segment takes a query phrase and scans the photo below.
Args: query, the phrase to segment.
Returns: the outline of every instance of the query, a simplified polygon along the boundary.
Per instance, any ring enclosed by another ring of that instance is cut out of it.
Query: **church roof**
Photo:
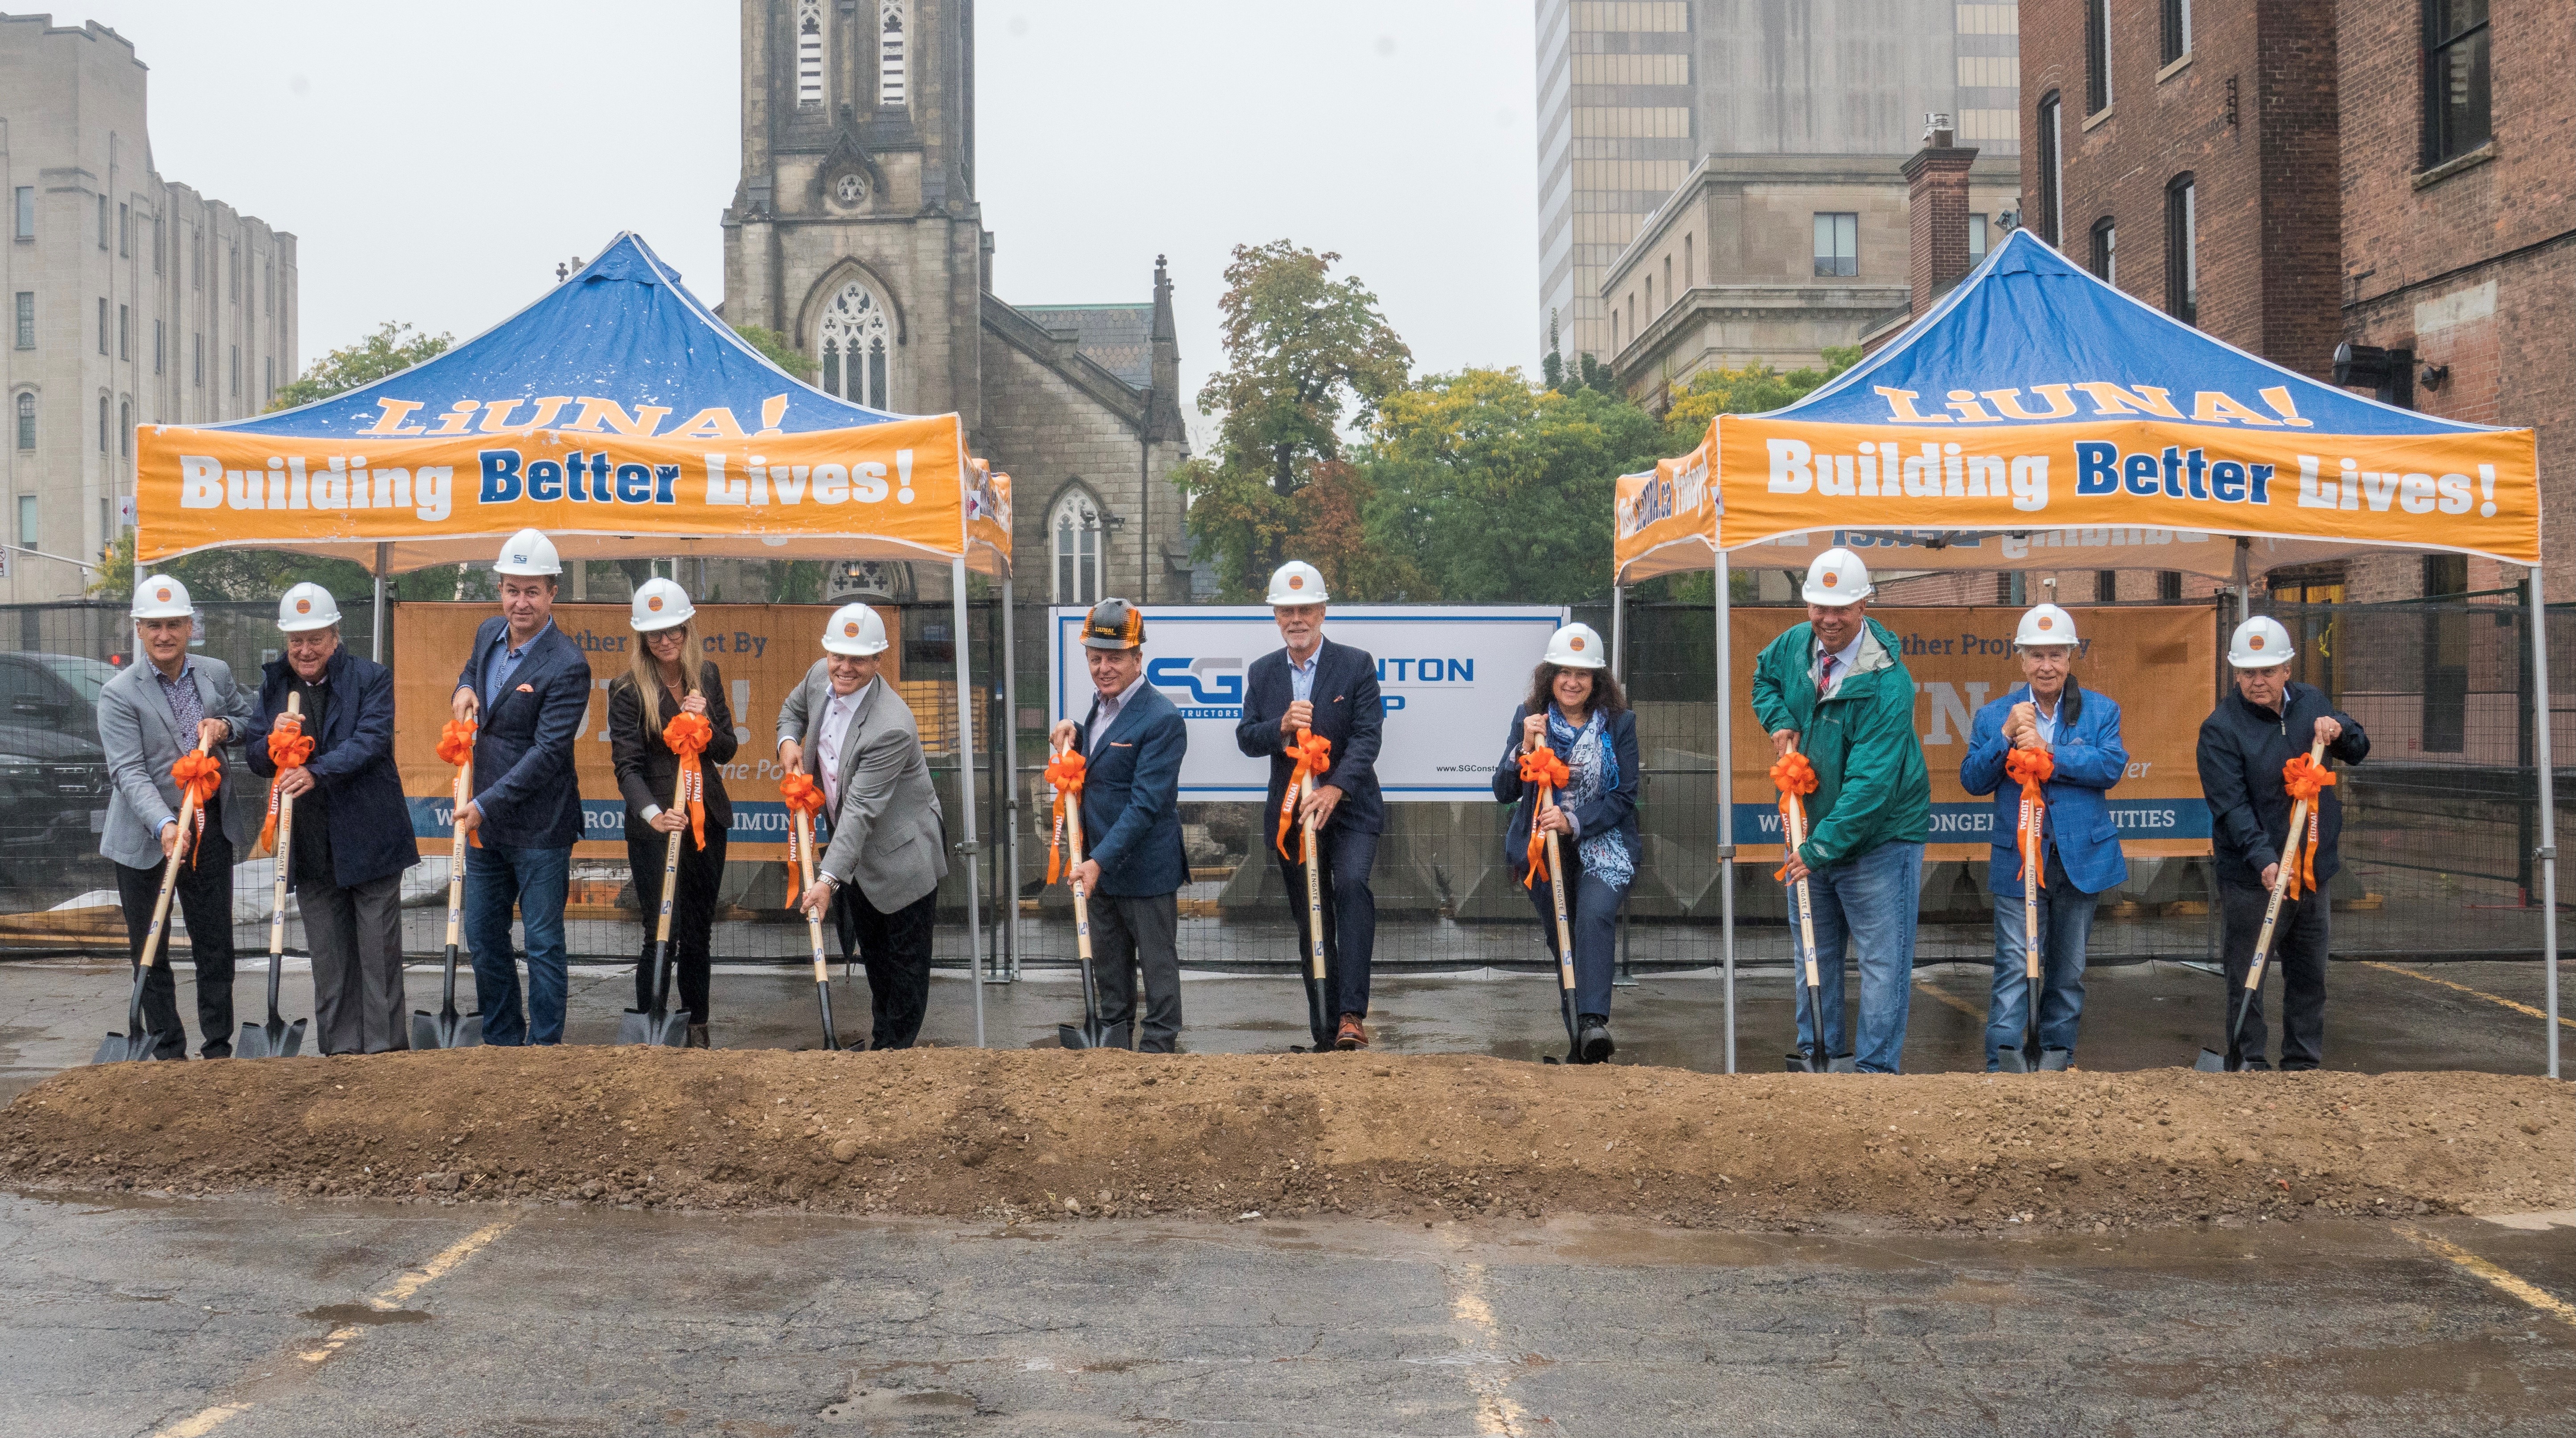
[[[1151,332],[1154,308],[1150,302],[1131,304],[1066,305],[1014,305],[1043,329],[1077,331],[1076,350],[1140,392],[1151,384]]]
[[[680,277],[631,232],[624,232],[585,267],[491,330],[401,373],[298,408],[202,428],[260,434],[318,437],[394,432],[380,427],[388,416],[425,428],[463,406],[466,411],[501,409],[513,429],[571,406],[602,400],[632,414],[646,433],[676,431],[711,410],[729,411],[743,431],[816,432],[876,424],[904,417],[851,403],[797,380],[769,362],[680,284]]]

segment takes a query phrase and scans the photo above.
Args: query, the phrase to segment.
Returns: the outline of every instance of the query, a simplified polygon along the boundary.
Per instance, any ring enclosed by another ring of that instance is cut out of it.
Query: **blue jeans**
[[[2045,882],[2038,892],[2042,972],[2039,1039],[2042,1049],[2074,1050],[2084,995],[2083,978],[2089,931],[2101,896],[2081,892],[2070,883],[2053,845],[2046,858]],[[1998,1051],[2025,1044],[2028,1024],[2024,904],[2017,868],[1990,867],[1988,883],[1994,898],[1994,972],[1985,1042],[1987,1072],[1998,1070]]]
[[[471,955],[486,1045],[556,1044],[561,1041],[568,998],[564,920],[571,849],[539,849],[489,845],[468,853],[462,920]],[[529,979],[526,1012],[523,1018],[511,927],[514,904],[523,923]]]
[[[1909,1012],[1924,844],[1891,840],[1829,869],[1811,872],[1809,881],[1827,1050],[1832,1056],[1853,1052],[1859,1072],[1900,1073],[1901,1053]],[[1846,946],[1856,953],[1861,982],[1857,1050],[1846,1048],[1843,997]],[[1814,1041],[1806,995],[1797,992],[1798,1047],[1807,1051]],[[1793,949],[1798,942],[1795,893],[1790,898]],[[1803,966],[1793,968],[1793,981],[1803,987]]]

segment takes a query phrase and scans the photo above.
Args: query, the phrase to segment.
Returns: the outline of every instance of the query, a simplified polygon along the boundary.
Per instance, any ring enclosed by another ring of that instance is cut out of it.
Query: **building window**
[[[2425,82],[2425,164],[2430,166],[2465,153],[2487,142],[2491,135],[2489,0],[2426,0],[2424,7],[2426,69]]]
[[[2116,228],[2113,218],[2106,216],[2096,221],[2091,231],[2090,269],[2095,276],[2110,284],[2117,285],[2116,260]]]
[[[230,395],[237,398],[240,393],[240,347],[236,344],[229,347],[228,390]]]
[[[154,319],[154,333],[153,362],[155,375],[164,373],[166,360],[166,333],[164,320]]]
[[[1985,257],[1989,247],[1989,226],[1988,215],[1981,213],[1970,213],[1967,222],[1967,235],[1968,251],[1972,265]]]
[[[14,189],[15,238],[22,240],[32,240],[35,236],[35,189],[31,186],[19,186]]]
[[[133,427],[130,401],[120,401],[118,413],[118,447],[120,455],[131,456]]]
[[[1675,296],[1672,280],[1672,258],[1668,253],[1662,260],[1663,275],[1666,291],[1666,301],[1667,307],[1674,302]]]
[[[2161,0],[2161,63],[2170,65],[2191,52],[2191,0]]]
[[[2197,324],[2196,220],[2196,188],[2192,174],[2184,174],[2169,182],[2166,200],[2166,307],[2169,313],[2188,324]]]
[[[1090,606],[1102,597],[1104,564],[1101,542],[1103,528],[1098,506],[1088,492],[1078,487],[1069,488],[1055,507],[1049,523],[1050,545],[1054,576],[1054,604]]]
[[[2117,572],[2112,570],[2096,571],[2095,594],[2096,602],[2108,604],[2118,602]]]
[[[1645,313],[1650,317],[1657,313],[1654,303],[1653,296],[1654,277],[1650,274],[1644,278]]]
[[[2107,12],[2109,0],[2085,0],[2086,34],[2086,83],[2087,115],[2098,114],[2111,107],[2113,97],[2110,68],[2110,41]]]
[[[192,386],[203,387],[204,381],[204,335],[200,332],[193,335]]]
[[[2054,247],[2062,244],[2061,100],[2058,92],[2051,92],[2040,101],[2037,127],[2040,237]]]
[[[879,7],[878,102],[882,107],[901,107],[907,104],[907,18],[904,0],[882,0]]]
[[[798,100],[800,107],[819,107],[825,103],[824,70],[825,43],[822,0],[800,0],[797,9],[797,54]]]
[[[891,328],[885,308],[865,286],[854,281],[844,286],[826,309],[817,334],[823,389],[828,393],[871,408],[890,408],[889,355]]]
[[[1857,276],[1857,213],[1816,212],[1813,217],[1814,244],[1813,257],[1813,273],[1819,277]]]
[[[36,400],[34,394],[22,392],[17,396],[17,449],[30,452],[36,448]],[[27,499],[22,499],[22,514],[26,513]],[[26,542],[27,532],[22,528],[22,542]]]
[[[108,299],[101,296],[98,301],[98,351],[102,356],[110,354]]]
[[[163,274],[166,237],[166,225],[162,218],[156,215],[151,222],[153,246],[153,260],[154,274]]]
[[[123,360],[131,360],[130,305],[119,304],[117,310],[118,357]]]
[[[37,520],[37,495],[22,495],[18,497],[17,512],[19,544],[29,549],[38,549],[40,539]]]
[[[109,198],[101,193],[97,198],[97,208],[98,222],[97,230],[98,246],[103,251],[109,248],[110,238],[109,209]]]
[[[130,239],[131,221],[130,204],[120,203],[118,207],[117,248],[120,257],[130,257]]]
[[[98,403],[98,450],[103,455],[109,452],[109,441],[110,419],[109,415],[110,403],[108,396],[101,394]]]
[[[1686,232],[1683,244],[1683,283],[1686,288],[1697,287],[1694,253],[1694,236]]]
[[[1619,349],[1619,312],[1615,304],[1610,313],[1610,350],[1614,357]]]
[[[2160,602],[2169,604],[2181,602],[2183,596],[2182,574],[2177,571],[2159,571],[2157,575],[2157,597]]]
[[[20,350],[32,350],[35,346],[35,294],[31,292],[17,292],[15,296],[15,347]]]

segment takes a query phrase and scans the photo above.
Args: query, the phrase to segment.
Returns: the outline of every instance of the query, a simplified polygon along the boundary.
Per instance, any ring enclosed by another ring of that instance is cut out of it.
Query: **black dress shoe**
[[[1606,1017],[1597,1015],[1582,1015],[1579,1019],[1577,1049],[1578,1062],[1590,1064],[1605,1062],[1615,1053],[1615,1044],[1608,1029]]]

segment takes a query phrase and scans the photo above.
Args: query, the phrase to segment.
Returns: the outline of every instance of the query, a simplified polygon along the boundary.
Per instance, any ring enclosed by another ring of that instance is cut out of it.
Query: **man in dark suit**
[[[1092,608],[1082,628],[1087,664],[1096,692],[1085,721],[1060,720],[1049,735],[1052,747],[1075,746],[1087,759],[1081,803],[1085,855],[1068,880],[1087,894],[1103,1020],[1111,1047],[1128,1047],[1128,1028],[1135,1017],[1132,966],[1144,970],[1145,1007],[1136,1047],[1145,1052],[1171,1053],[1182,1019],[1177,952],[1177,890],[1189,877],[1177,810],[1180,768],[1187,746],[1186,724],[1171,701],[1144,679],[1142,614],[1122,599],[1108,599]]]
[[[266,778],[277,774],[267,744],[292,695],[301,697],[301,732],[314,742],[307,763],[287,769],[277,788],[295,799],[290,853],[278,854],[297,895],[312,960],[317,1038],[321,1054],[372,1053],[409,1048],[402,965],[400,894],[402,875],[420,859],[393,754],[394,692],[389,669],[351,654],[341,643],[337,601],[319,584],[300,583],[281,599],[279,624],[286,651],[264,667],[258,709],[244,737],[251,771]]]
[[[1326,596],[1323,578],[1312,565],[1292,561],[1273,574],[1268,597],[1286,647],[1251,664],[1237,737],[1244,755],[1270,758],[1270,778],[1261,831],[1281,866],[1300,940],[1299,973],[1306,975],[1313,1048],[1365,1049],[1375,914],[1369,879],[1385,816],[1373,765],[1381,747],[1384,711],[1372,655],[1323,637]],[[1310,816],[1317,826],[1327,976],[1320,986],[1313,981],[1299,826]],[[1279,841],[1282,807],[1298,767],[1287,750],[1306,731],[1330,742],[1329,772],[1317,779],[1311,797],[1293,814],[1284,847]]]
[[[592,681],[586,657],[550,621],[561,565],[553,544],[539,530],[525,529],[508,540],[492,570],[500,586],[502,614],[481,624],[451,700],[455,718],[480,722],[475,749],[475,795],[457,817],[482,843],[468,858],[463,917],[487,1045],[553,1044],[561,1040],[568,994],[563,919],[572,847],[583,833],[583,813],[571,751],[587,709]],[[514,904],[525,932],[529,981],[524,1019],[510,926]]]

